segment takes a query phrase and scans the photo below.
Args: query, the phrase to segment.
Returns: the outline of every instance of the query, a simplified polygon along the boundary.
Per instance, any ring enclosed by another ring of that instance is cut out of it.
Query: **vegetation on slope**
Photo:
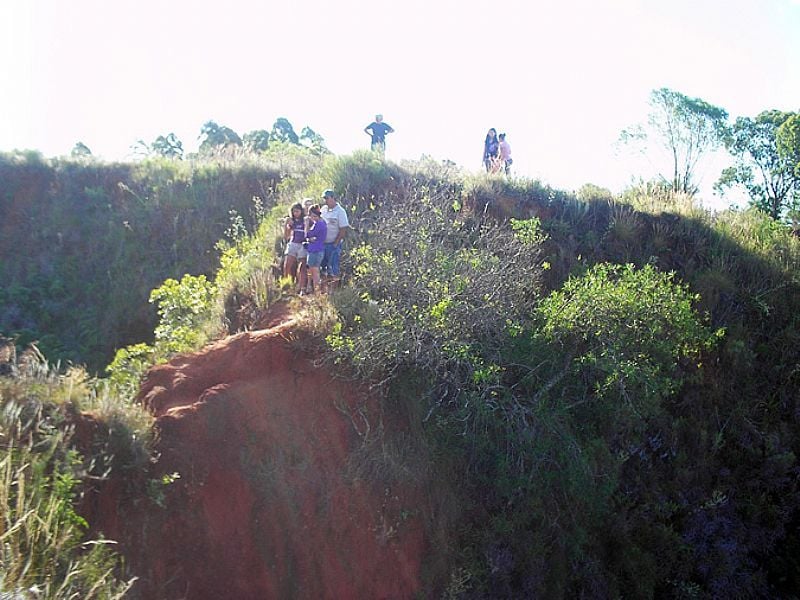
[[[789,597],[797,591],[800,495],[797,485],[800,280],[800,247],[784,226],[757,212],[706,213],[693,207],[690,198],[654,188],[633,189],[617,200],[590,187],[576,197],[526,180],[465,177],[450,167],[426,161],[398,168],[366,152],[349,157],[328,157],[309,178],[285,178],[277,207],[255,233],[240,233],[222,252],[221,268],[212,279],[186,278],[169,282],[154,294],[162,317],[154,344],[146,348],[138,365],[124,359],[115,365],[114,375],[127,372],[133,383],[148,363],[184,351],[219,333],[253,326],[281,290],[271,279],[279,214],[299,195],[316,196],[332,183],[342,195],[355,229],[346,249],[349,286],[331,297],[339,321],[326,331],[327,358],[383,388],[387,403],[418,416],[415,443],[426,445],[437,458],[435,473],[451,480],[460,492],[428,515],[446,524],[447,560],[435,562],[432,587],[456,597]],[[402,450],[390,431],[380,451]],[[382,477],[375,469],[363,469],[363,477]]]
[[[0,335],[14,336],[21,348],[35,340],[49,360],[84,364],[94,372],[106,365],[118,347],[151,337],[156,318],[147,301],[149,292],[170,276],[179,278],[186,273],[211,275],[219,263],[215,245],[222,238],[236,236],[241,229],[252,231],[266,209],[273,205],[275,189],[282,179],[277,162],[271,158],[240,160],[236,162],[183,162],[156,158],[136,164],[107,164],[70,160],[44,160],[33,154],[0,156],[0,281]]]
[[[83,371],[73,369],[65,374],[54,371],[32,352],[27,352],[14,367],[13,377],[0,377],[0,593],[3,597],[60,599],[65,598],[109,599],[124,597],[136,578],[127,579],[120,559],[113,550],[115,542],[87,536],[89,525],[77,512],[81,497],[92,482],[108,477],[112,471],[140,472],[149,461],[150,417],[139,407],[114,394],[106,384],[90,380]],[[83,453],[79,452],[75,433],[82,420],[90,419],[94,426],[91,435],[81,442]],[[79,411],[86,411],[92,416],[81,416]]]

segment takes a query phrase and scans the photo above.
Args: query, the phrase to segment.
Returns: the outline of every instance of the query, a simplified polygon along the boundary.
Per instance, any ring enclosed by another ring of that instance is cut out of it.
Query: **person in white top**
[[[323,197],[325,205],[322,209],[322,217],[327,225],[327,233],[321,271],[329,277],[338,277],[340,268],[341,246],[343,240],[346,236],[350,227],[348,218],[345,210],[337,201],[334,191],[329,189],[324,192]]]

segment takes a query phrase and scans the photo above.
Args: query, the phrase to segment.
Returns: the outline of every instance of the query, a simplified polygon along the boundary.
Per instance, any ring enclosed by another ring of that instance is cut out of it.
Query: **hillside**
[[[436,502],[424,473],[405,472],[401,478],[383,470],[373,479],[360,476],[374,459],[364,452],[373,444],[371,428],[381,422],[396,434],[406,426],[397,415],[381,415],[379,404],[362,387],[337,379],[294,348],[285,337],[299,334],[296,319],[287,318],[271,328],[238,334],[208,347],[198,354],[175,359],[150,371],[139,395],[155,416],[157,463],[145,476],[154,482],[178,473],[156,499],[132,491],[128,478],[115,478],[95,489],[85,500],[83,510],[94,529],[117,541],[139,579],[136,588],[141,597],[190,598],[411,598],[420,591],[431,540],[425,529],[435,515],[427,514]]]
[[[50,360],[86,365],[97,372],[110,362],[117,348],[152,337],[157,315],[148,302],[149,292],[169,277],[179,277],[185,273],[211,275],[218,266],[217,241],[237,235],[236,228],[252,231],[263,214],[274,205],[274,190],[281,178],[278,167],[270,163],[187,163],[153,160],[136,164],[109,164],[70,160],[45,160],[33,155],[0,155],[0,278],[0,335],[15,336],[22,347],[35,340]]]
[[[355,228],[346,248],[347,285],[325,301],[286,303],[280,282],[271,281],[264,256],[274,245],[276,214],[227,250],[200,306],[192,279],[174,283],[152,349],[117,362],[112,376],[129,382],[145,374],[138,398],[155,416],[154,464],[112,468],[108,478],[84,488],[83,510],[94,531],[117,539],[141,591],[193,598],[235,590],[239,597],[322,597],[609,598],[797,597],[800,583],[797,561],[800,494],[797,483],[800,400],[800,246],[785,228],[757,212],[710,215],[693,207],[690,198],[637,188],[617,200],[591,190],[579,198],[530,181],[467,176],[430,161],[397,167],[366,154],[328,159],[320,172],[277,200],[284,207],[299,193],[313,195],[331,184],[344,197]],[[86,460],[105,445],[102,426],[81,441]],[[219,341],[197,348],[207,336],[186,336],[183,327],[216,332]],[[163,361],[179,336],[182,353],[152,368],[141,356]],[[210,564],[225,574],[213,579]]]

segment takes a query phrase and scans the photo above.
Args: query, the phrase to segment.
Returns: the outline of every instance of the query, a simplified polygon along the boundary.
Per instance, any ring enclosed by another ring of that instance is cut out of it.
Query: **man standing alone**
[[[366,133],[371,136],[371,149],[384,155],[385,149],[385,134],[394,132],[394,129],[389,125],[383,122],[383,117],[380,113],[375,116],[375,121],[363,129]]]
[[[339,277],[339,271],[342,241],[346,236],[350,226],[347,215],[343,207],[337,203],[334,191],[329,189],[324,192],[323,197],[325,204],[322,208],[322,217],[326,223],[327,229],[321,271],[326,274],[328,279]]]

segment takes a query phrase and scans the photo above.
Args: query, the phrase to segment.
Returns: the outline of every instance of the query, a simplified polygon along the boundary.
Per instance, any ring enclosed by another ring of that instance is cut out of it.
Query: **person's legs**
[[[307,270],[308,270],[306,257],[299,260],[298,274],[299,272],[298,281],[298,291],[305,291],[307,284]]]
[[[320,276],[319,267],[309,267],[309,272],[314,288],[314,293],[320,293]]]
[[[322,275],[327,275],[330,273],[331,265],[331,257],[333,250],[333,244],[325,243],[324,248],[323,258],[320,267],[320,271]]]
[[[284,277],[292,277],[292,280],[296,280],[297,262],[296,257],[290,254],[285,255],[284,273]]]
[[[332,244],[329,266],[329,274],[333,277],[338,277],[339,275],[341,248],[341,244]]]
[[[314,253],[309,253],[307,261],[309,274],[314,287],[314,293],[321,293],[320,282],[320,265],[324,252],[316,252]]]

